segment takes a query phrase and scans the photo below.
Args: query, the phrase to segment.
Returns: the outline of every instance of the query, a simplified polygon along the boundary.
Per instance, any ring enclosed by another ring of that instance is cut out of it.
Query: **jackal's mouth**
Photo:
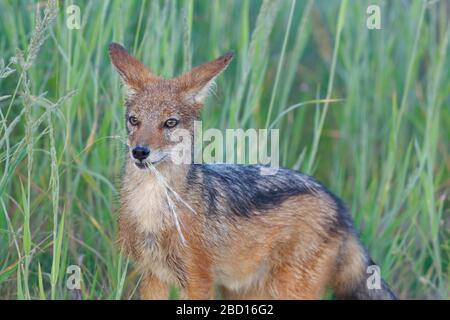
[[[134,163],[137,168],[141,169],[145,169],[147,168],[147,164],[145,163],[140,162],[136,162]]]
[[[143,162],[142,161],[138,161],[134,162],[135,166],[140,169],[149,169],[147,168],[151,165],[150,164],[155,166],[156,165],[166,159],[166,156],[164,156],[160,159],[155,161],[151,161],[147,160]]]

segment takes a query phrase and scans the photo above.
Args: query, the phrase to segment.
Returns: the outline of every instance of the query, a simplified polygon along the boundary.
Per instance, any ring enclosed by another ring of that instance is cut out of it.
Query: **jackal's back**
[[[351,220],[343,202],[312,177],[293,170],[282,168],[274,169],[258,165],[243,165],[209,164],[207,165],[191,165],[187,177],[187,187],[200,194],[206,207],[207,215],[213,215],[248,217],[257,214],[261,215],[276,213],[278,208],[286,201],[292,200],[301,196],[308,196],[330,206],[328,221],[335,228],[342,228],[346,230],[351,227]]]

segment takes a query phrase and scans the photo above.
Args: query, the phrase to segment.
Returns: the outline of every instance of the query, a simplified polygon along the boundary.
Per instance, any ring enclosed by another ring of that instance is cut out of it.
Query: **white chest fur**
[[[153,234],[158,233],[165,229],[170,222],[167,218],[168,212],[167,202],[164,188],[158,182],[156,178],[152,173],[135,168],[128,167],[124,178],[122,190],[122,202],[126,209],[126,214],[129,214],[132,219],[136,221],[141,233],[148,234]]]
[[[168,243],[163,239],[169,232],[165,232],[174,227],[173,219],[172,219],[167,202],[166,190],[158,181],[154,174],[150,172],[138,169],[132,165],[127,165],[126,171],[123,180],[121,194],[122,205],[124,209],[121,214],[127,215],[127,218],[135,222],[136,229],[134,233],[139,234],[138,241],[133,245],[138,246],[138,251],[142,253],[136,262],[139,269],[144,272],[150,271],[160,279],[169,283],[176,283],[179,278],[171,260],[176,259],[175,248],[167,248]]]

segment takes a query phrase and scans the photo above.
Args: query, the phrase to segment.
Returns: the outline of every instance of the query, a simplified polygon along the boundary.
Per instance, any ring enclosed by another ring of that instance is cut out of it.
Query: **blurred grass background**
[[[139,276],[132,272],[132,264],[122,257],[115,246],[119,183],[124,154],[124,109],[120,82],[109,61],[106,48],[111,41],[122,43],[161,76],[170,77],[230,50],[235,52],[236,58],[218,81],[216,95],[209,99],[203,113],[203,128],[280,128],[281,164],[315,176],[349,204],[363,241],[381,268],[382,274],[401,298],[449,299],[450,123],[449,1],[157,1],[58,1],[54,10],[44,2],[26,1],[0,0],[0,9],[0,193],[0,299],[128,299],[134,297]],[[79,264],[82,276],[81,290],[75,293],[66,288],[66,267]],[[381,7],[381,31],[366,28],[367,6],[376,3]],[[81,8],[81,30],[71,30],[66,25],[66,9],[72,3]],[[317,102],[318,99],[344,99],[339,102]]]

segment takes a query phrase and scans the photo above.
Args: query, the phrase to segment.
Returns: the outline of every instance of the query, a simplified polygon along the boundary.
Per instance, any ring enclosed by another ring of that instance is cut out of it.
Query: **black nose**
[[[136,146],[136,147],[132,149],[132,154],[135,159],[142,161],[146,159],[149,155],[150,154],[150,150],[148,147],[142,146]]]

